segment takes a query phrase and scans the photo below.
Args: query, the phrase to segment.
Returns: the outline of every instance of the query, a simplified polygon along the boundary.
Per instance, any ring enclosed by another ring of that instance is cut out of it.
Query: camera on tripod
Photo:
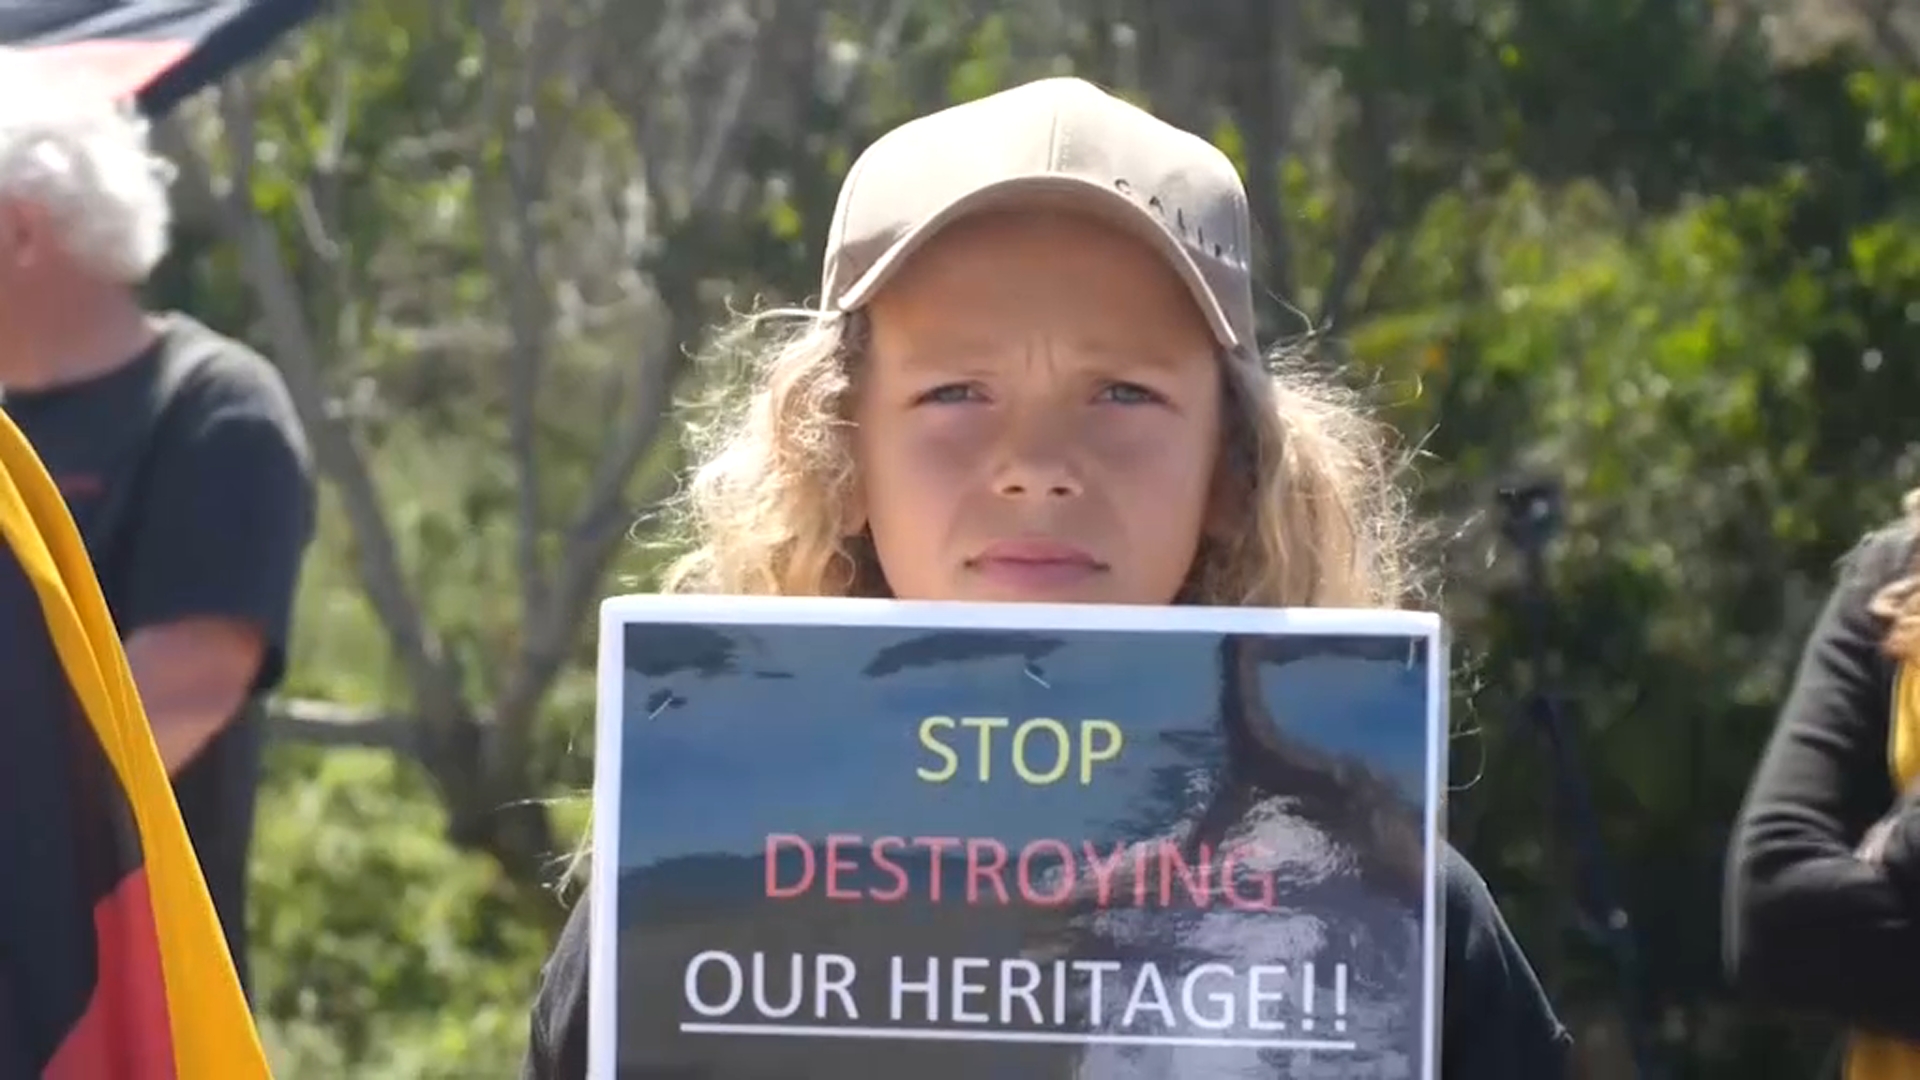
[[[1515,596],[1527,620],[1527,655],[1532,671],[1528,710],[1547,739],[1551,780],[1557,790],[1562,827],[1579,851],[1577,893],[1587,927],[1612,954],[1638,1080],[1657,1080],[1665,1075],[1655,1047],[1652,1026],[1644,1009],[1637,936],[1626,911],[1617,899],[1610,865],[1596,811],[1579,764],[1574,725],[1565,717],[1546,662],[1551,652],[1554,601],[1547,575],[1547,549],[1564,523],[1564,493],[1559,481],[1538,475],[1521,477],[1497,490],[1502,536],[1523,558],[1523,574]]]
[[[1502,512],[1501,533],[1511,544],[1525,552],[1536,553],[1543,549],[1560,527],[1564,517],[1564,500],[1562,488],[1557,481],[1546,478],[1534,478],[1501,487],[1496,494]]]

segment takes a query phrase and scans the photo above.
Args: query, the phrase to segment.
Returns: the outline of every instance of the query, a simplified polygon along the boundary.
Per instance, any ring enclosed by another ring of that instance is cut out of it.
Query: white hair
[[[58,78],[28,51],[0,46],[0,200],[19,199],[43,208],[62,231],[61,243],[72,256],[103,277],[134,285],[145,280],[166,253],[170,220],[168,185],[174,175],[171,166],[149,150],[147,122],[133,108],[79,79]]]

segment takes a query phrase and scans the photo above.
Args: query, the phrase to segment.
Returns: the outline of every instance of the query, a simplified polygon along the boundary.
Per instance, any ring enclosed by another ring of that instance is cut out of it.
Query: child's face
[[[1222,436],[1222,388],[1214,338],[1186,287],[1151,250],[1123,233],[1077,217],[1025,214],[984,216],[953,225],[921,250],[871,303],[872,348],[857,389],[855,451],[860,503],[891,591],[901,599],[1085,602],[1164,604],[1174,600],[1189,574],[1206,525]]]

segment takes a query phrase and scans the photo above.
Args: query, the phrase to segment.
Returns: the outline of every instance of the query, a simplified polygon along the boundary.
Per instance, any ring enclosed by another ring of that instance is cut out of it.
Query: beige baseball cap
[[[1159,251],[1188,287],[1223,347],[1255,349],[1255,324],[1251,274],[1251,223],[1246,192],[1234,164],[1216,147],[1078,78],[1041,79],[915,119],[883,135],[856,159],[841,189],[826,247],[821,300],[826,310],[853,311],[865,306],[907,259],[942,228],[968,215],[989,209],[1050,208],[1092,214],[1132,233]]]

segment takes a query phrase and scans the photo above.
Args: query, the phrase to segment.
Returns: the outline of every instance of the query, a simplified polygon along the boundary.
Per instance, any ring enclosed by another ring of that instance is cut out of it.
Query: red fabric
[[[146,113],[155,117],[255,60],[285,34],[319,11],[321,0],[0,0],[0,45],[46,52],[54,75],[76,73],[100,82],[114,96],[133,100]]]
[[[167,995],[144,868],[128,873],[93,910],[99,957],[110,958],[100,966],[91,1000],[50,1060],[41,1080],[179,1080],[175,1074]]]

